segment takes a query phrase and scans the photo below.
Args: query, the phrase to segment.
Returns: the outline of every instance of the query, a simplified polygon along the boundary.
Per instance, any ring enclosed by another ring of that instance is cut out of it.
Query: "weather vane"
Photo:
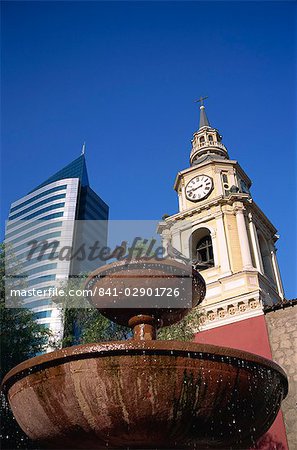
[[[202,107],[203,105],[204,107],[204,105],[203,101],[208,98],[207,96],[205,97],[201,97],[197,100],[195,100],[195,103],[200,102]]]

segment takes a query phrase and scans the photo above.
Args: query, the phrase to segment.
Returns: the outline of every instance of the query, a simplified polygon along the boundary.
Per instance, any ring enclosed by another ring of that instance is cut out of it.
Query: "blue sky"
[[[165,213],[177,212],[177,198],[172,186],[177,171],[188,167],[190,140],[198,124],[198,109],[193,100],[202,95],[208,95],[207,111],[211,124],[219,129],[231,157],[238,160],[253,181],[253,198],[279,230],[278,257],[288,299],[296,296],[296,127],[296,2],[29,2],[2,2],[2,221],[7,217],[10,203],[25,194],[46,178],[79,155],[83,141],[87,144],[86,154],[91,186],[110,206],[111,219],[158,219]]]

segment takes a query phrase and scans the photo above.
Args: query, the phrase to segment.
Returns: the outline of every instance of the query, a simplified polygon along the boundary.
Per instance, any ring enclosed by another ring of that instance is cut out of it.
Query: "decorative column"
[[[177,250],[181,252],[182,252],[181,243],[181,239],[180,230],[178,229],[176,230],[171,230],[171,245]]]
[[[252,213],[248,213],[249,224],[249,228],[251,239],[253,249],[253,253],[255,258],[256,267],[259,272],[263,274],[264,274],[264,272],[262,260],[259,243],[257,234],[254,222],[253,221],[253,217]]]
[[[216,188],[218,192],[218,195],[223,195],[222,179],[221,176],[221,169],[216,168],[215,170],[216,176]]]
[[[192,227],[190,223],[189,222],[189,226],[187,228],[183,228],[180,233],[181,246],[180,244],[180,246],[182,254],[192,260],[192,242],[191,238],[192,232]]]
[[[217,234],[215,230],[213,230],[210,235],[211,235],[212,245],[213,249],[214,263],[216,267],[218,264],[219,259],[218,255],[217,240]]]
[[[277,285],[279,295],[283,300],[284,296],[284,292],[281,279],[280,273],[276,256],[276,251],[275,247],[272,251],[271,249],[271,257],[274,274]]]
[[[217,235],[218,239],[217,239],[219,251],[220,264],[222,273],[230,272],[230,265],[228,251],[226,238],[223,219],[223,215],[221,214],[216,217],[216,225]]]
[[[186,205],[185,198],[186,200],[185,193],[185,188],[184,181],[182,181],[181,196],[180,208],[180,212],[186,209]]]
[[[239,239],[242,259],[243,269],[248,270],[254,269],[252,263],[251,253],[249,243],[247,231],[244,214],[244,209],[243,205],[239,203],[237,206],[235,203],[235,210],[237,225]]]
[[[179,191],[178,194],[178,199],[179,211],[183,210],[182,209],[182,202],[181,195],[181,191]]]
[[[168,248],[171,237],[171,233],[169,229],[167,228],[165,228],[162,232],[161,236],[162,238],[162,244],[165,250],[166,254],[168,253]]]

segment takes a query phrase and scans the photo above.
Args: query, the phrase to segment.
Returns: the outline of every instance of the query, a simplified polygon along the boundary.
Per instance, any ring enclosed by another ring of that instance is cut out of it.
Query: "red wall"
[[[264,315],[252,318],[243,320],[197,333],[194,340],[198,343],[206,343],[219,346],[230,347],[237,349],[254,353],[272,360],[272,357],[267,329]],[[288,450],[285,428],[281,411],[280,411],[275,421],[271,427],[259,442],[256,448],[264,450],[270,450],[274,449],[281,450]]]
[[[272,360],[272,357],[267,330],[264,315],[263,315],[248,319],[226,325],[214,328],[210,330],[198,332],[195,337],[195,342],[212,344],[235,348],[241,350],[252,352]]]

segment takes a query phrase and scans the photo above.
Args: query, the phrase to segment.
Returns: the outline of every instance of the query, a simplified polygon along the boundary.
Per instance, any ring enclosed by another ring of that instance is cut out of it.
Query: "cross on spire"
[[[203,97],[201,97],[197,100],[195,100],[195,103],[199,103],[200,102],[202,107],[203,105],[204,107],[204,105],[203,101],[209,97],[207,96]]]

